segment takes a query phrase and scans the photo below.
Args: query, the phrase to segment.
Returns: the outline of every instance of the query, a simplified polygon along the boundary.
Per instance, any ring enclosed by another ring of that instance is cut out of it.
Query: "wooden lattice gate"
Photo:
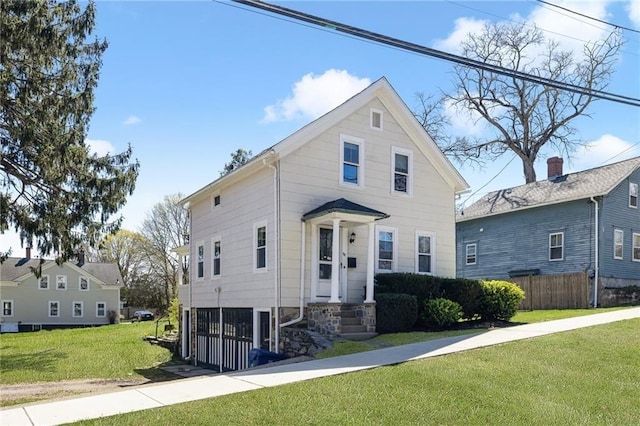
[[[232,371],[245,369],[249,367],[249,353],[253,345],[253,310],[249,308],[222,308],[222,322],[219,308],[211,308],[207,309],[198,309],[196,319],[196,336],[197,342],[196,359],[197,365],[219,371]]]

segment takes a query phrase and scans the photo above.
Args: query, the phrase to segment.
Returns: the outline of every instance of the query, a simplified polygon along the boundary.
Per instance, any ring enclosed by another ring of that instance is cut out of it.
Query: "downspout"
[[[306,243],[305,222],[301,220],[301,249],[300,256],[301,260],[300,267],[300,284],[299,307],[299,313],[298,317],[291,320],[280,325],[280,327],[284,327],[300,322],[304,317],[303,313],[304,305],[304,287],[305,265],[305,247]]]
[[[594,273],[594,300],[593,307],[597,309],[598,303],[598,292],[599,270],[599,205],[595,198],[592,195],[591,200],[595,206],[595,227],[594,238],[595,242],[594,253],[595,262]]]
[[[189,257],[188,278],[189,288],[188,292],[189,316],[189,330],[188,343],[190,347],[188,348],[189,352],[188,360],[192,361],[193,365],[197,365],[197,357],[193,355],[197,353],[197,339],[192,339],[191,335],[193,331],[196,331],[192,325],[193,323],[193,313],[194,315],[192,304],[192,288],[193,282],[191,273],[193,269],[191,266],[191,260],[192,258],[191,253],[192,231],[192,216],[190,209],[190,202],[187,206],[189,219]],[[194,351],[193,344],[196,345]]]
[[[279,193],[277,184],[278,178],[278,169],[271,164],[267,163],[266,158],[262,160],[264,165],[270,168],[274,171],[273,175],[274,197],[274,251],[275,255],[274,266],[274,284],[275,312],[274,316],[275,324],[275,334],[274,338],[275,342],[274,352],[279,353],[279,345],[280,335],[279,331],[280,327],[279,320],[279,301],[280,297],[279,276],[279,206],[278,199]],[[276,154],[272,149],[271,154],[272,155]]]

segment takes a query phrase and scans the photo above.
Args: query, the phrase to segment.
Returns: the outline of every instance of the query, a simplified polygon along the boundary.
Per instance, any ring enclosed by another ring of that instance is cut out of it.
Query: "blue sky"
[[[98,1],[96,35],[110,41],[105,54],[88,141],[97,152],[120,152],[130,144],[142,167],[135,192],[123,210],[124,228],[137,231],[147,212],[166,195],[182,192],[185,196],[216,179],[233,151],[240,148],[259,153],[384,75],[411,109],[417,105],[415,93],[435,94],[451,88],[452,63],[379,45],[278,17],[228,1],[156,1],[124,2]],[[297,2],[275,2],[284,6],[440,50],[455,51],[462,35],[479,27],[482,21],[526,20],[537,24],[548,37],[555,37],[565,48],[581,50],[580,44],[601,37],[608,27],[534,1],[315,1]],[[589,110],[591,117],[575,120],[579,138],[592,145],[589,151],[580,150],[569,163],[565,159],[565,171],[577,171],[615,161],[640,155],[640,108],[599,100]],[[514,160],[495,178],[512,157],[507,155],[483,169],[456,166],[475,192],[474,198],[492,190],[524,183],[520,160]],[[640,99],[640,33],[624,31],[627,43],[623,48],[612,80],[607,91]],[[553,0],[557,4],[593,17],[640,31],[640,1],[591,1],[569,2]],[[482,131],[457,115],[451,132],[461,135]],[[14,245],[14,256],[23,251],[12,238],[3,238],[0,249]],[[536,167],[539,179],[546,177],[546,161],[542,157]],[[549,151],[543,154],[551,157],[557,153]]]

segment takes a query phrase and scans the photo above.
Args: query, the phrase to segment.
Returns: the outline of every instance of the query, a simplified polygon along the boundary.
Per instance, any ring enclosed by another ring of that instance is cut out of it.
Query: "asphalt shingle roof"
[[[551,180],[543,180],[532,183],[491,192],[469,206],[457,215],[457,221],[464,221],[481,217],[501,214],[523,209],[605,195],[611,191],[624,179],[640,167],[640,156],[628,160],[579,172],[567,174]]]
[[[371,216],[382,218],[388,217],[388,215],[384,213],[361,205],[342,198],[329,202],[317,208],[310,211],[303,215],[303,220],[307,220],[327,214],[335,212],[355,214]]]

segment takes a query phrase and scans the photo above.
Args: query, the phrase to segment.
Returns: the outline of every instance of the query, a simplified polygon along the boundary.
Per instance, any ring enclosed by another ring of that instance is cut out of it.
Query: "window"
[[[413,154],[411,151],[393,147],[392,150],[392,167],[393,171],[392,176],[392,192],[407,195],[411,195],[412,191],[412,164]]]
[[[1,313],[3,317],[12,317],[13,315],[13,300],[2,300],[1,305],[2,305],[2,309]]]
[[[220,205],[220,195],[217,195],[213,197],[213,203],[214,207]]]
[[[620,229],[614,229],[614,239],[613,243],[614,251],[614,259],[623,259],[623,249],[624,231]]]
[[[79,301],[74,301],[73,304],[73,309],[72,316],[75,317],[82,317],[83,315],[83,302]]]
[[[221,241],[220,237],[214,237],[212,240],[213,253],[212,260],[212,277],[220,277],[221,273]]]
[[[48,316],[51,317],[59,317],[60,315],[60,305],[59,301],[49,301]]]
[[[380,272],[394,272],[396,269],[396,252],[397,248],[396,239],[396,231],[394,228],[378,227],[376,236],[377,240],[376,245],[377,249],[376,270]]]
[[[266,271],[267,258],[266,253],[267,236],[267,232],[266,221],[254,224],[254,271]]]
[[[205,243],[201,242],[197,244],[197,279],[201,281],[204,277],[204,244]]]
[[[56,288],[59,290],[66,290],[67,288],[67,277],[63,275],[60,275],[56,276]]]
[[[558,233],[553,233],[549,234],[549,260],[554,261],[563,260],[563,231]]]
[[[466,244],[466,265],[475,265],[477,260],[477,247],[476,243]]]
[[[81,277],[83,276],[79,277],[79,290],[84,291],[88,291],[89,289],[89,279],[86,277]]]
[[[324,280],[330,280],[332,275],[332,258],[333,236],[333,230],[329,228],[319,228],[319,279]]]
[[[49,275],[42,275],[38,280],[38,289],[43,290],[48,290],[49,288]]]
[[[382,119],[383,115],[382,111],[372,109],[371,112],[370,120],[370,124],[371,128],[379,130],[383,130],[383,123]]]
[[[106,303],[104,302],[97,302],[96,305],[96,317],[105,317],[106,315]]]
[[[638,206],[638,184],[636,183],[629,183],[629,207],[633,208],[637,208]]]
[[[632,249],[632,260],[635,261],[639,261],[640,263],[640,233],[635,233],[633,234]]]
[[[364,140],[357,138],[341,135],[341,158],[340,183],[360,187],[364,187],[364,172],[363,168],[364,148]]]
[[[435,239],[434,234],[428,232],[418,231],[416,234],[416,273],[433,274],[435,273],[434,255],[434,241]]]

